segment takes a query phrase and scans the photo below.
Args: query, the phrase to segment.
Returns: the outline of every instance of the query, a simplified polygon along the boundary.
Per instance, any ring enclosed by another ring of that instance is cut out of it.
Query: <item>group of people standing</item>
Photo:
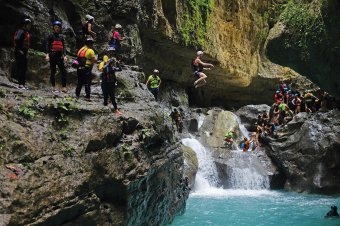
[[[67,86],[67,73],[65,65],[67,61],[65,39],[61,33],[62,29],[62,22],[58,20],[52,21],[52,33],[46,38],[45,59],[50,65],[50,81],[53,93],[68,93]],[[94,17],[90,15],[85,15],[85,21],[82,25],[82,42],[85,44],[77,51],[77,58],[72,62],[72,66],[76,67],[78,80],[75,93],[77,98],[79,98],[82,87],[85,86],[86,100],[90,100],[92,77],[92,70],[94,65],[97,61],[97,59],[93,46],[96,34],[93,30]],[[103,68],[101,77],[104,100],[104,105],[107,105],[109,96],[111,97],[111,101],[115,110],[116,114],[121,115],[114,98],[114,87],[116,83],[115,71],[121,71],[121,67],[118,60],[121,49],[121,43],[124,39],[120,34],[122,27],[120,24],[116,24],[112,33],[112,37],[109,42],[109,47],[108,51],[110,56]],[[14,35],[15,74],[18,81],[18,89],[24,90],[29,88],[26,85],[27,59],[27,54],[30,47],[31,39],[30,31],[32,27],[32,20],[26,17],[22,22],[21,28],[16,31]],[[55,78],[57,65],[61,75],[61,90],[57,89]]]

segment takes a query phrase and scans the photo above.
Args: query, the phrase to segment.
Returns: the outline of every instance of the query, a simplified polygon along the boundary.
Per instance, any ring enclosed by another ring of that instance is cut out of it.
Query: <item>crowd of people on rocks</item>
[[[285,125],[292,120],[295,115],[301,112],[314,113],[318,111],[325,111],[338,108],[337,107],[336,99],[332,96],[319,88],[315,88],[312,83],[308,88],[307,85],[302,93],[297,90],[293,89],[283,81],[281,81],[274,95],[274,102],[271,106],[269,112],[265,111],[258,115],[256,122],[255,121],[256,132],[251,133],[250,138],[245,137],[241,145],[244,152],[248,151],[251,143],[253,143],[253,150],[261,146],[261,137],[271,136],[275,136],[277,128]],[[233,131],[229,131],[225,136],[226,145],[231,146],[232,143]]]
[[[72,60],[72,66],[77,69],[77,83],[75,93],[76,97],[80,98],[82,88],[85,87],[85,100],[91,101],[92,70],[95,64],[98,60],[98,55],[94,49],[94,45],[97,34],[94,30],[94,17],[90,15],[86,15],[82,27],[82,31],[81,40],[82,46],[77,52],[77,57]],[[122,71],[122,43],[126,39],[122,35],[122,25],[116,24],[113,29],[111,38],[108,42],[108,47],[102,61],[98,64],[98,69],[101,73],[101,87],[105,106],[107,106],[109,101],[109,96],[116,115],[122,114],[118,108],[115,96],[115,89],[117,82],[115,72]],[[52,30],[46,39],[45,54],[45,61],[50,64],[50,77],[51,91],[54,93],[68,93],[67,83],[68,77],[65,64],[68,60],[66,53],[66,44],[62,31],[63,24],[61,20],[55,19],[51,24]],[[32,27],[32,20],[26,17],[22,22],[21,27],[14,33],[15,76],[18,81],[18,89],[24,90],[28,89],[26,83],[27,61],[28,51],[30,47],[31,39],[30,31]],[[194,85],[195,89],[206,84],[207,75],[202,70],[210,70],[214,65],[202,61],[203,55],[203,51],[198,51],[195,58],[192,62],[193,75],[195,79]],[[159,70],[154,69],[152,74],[147,78],[146,85],[157,102],[161,81]],[[182,119],[176,108],[174,109],[171,116],[179,131],[182,131]],[[61,75],[61,89],[57,89],[56,78],[57,66]]]
[[[46,38],[45,59],[50,65],[50,81],[53,93],[68,93],[67,84],[67,72],[65,66],[67,61],[66,52],[66,45],[64,37],[61,33],[62,29],[62,23],[59,19],[52,22],[52,33]],[[86,15],[84,23],[82,25],[82,38],[83,46],[78,50],[76,59],[72,60],[72,66],[76,68],[78,80],[75,92],[77,98],[79,98],[83,85],[85,88],[86,100],[91,101],[92,70],[98,59],[93,46],[96,36],[93,27],[94,17],[90,15]],[[125,37],[121,37],[121,32],[122,26],[117,23],[114,27],[107,52],[98,68],[101,73],[101,85],[105,107],[108,105],[108,98],[110,97],[116,115],[122,114],[118,109],[115,97],[115,87],[117,83],[115,72],[122,70],[121,55],[121,47]],[[27,60],[27,56],[31,41],[30,31],[32,27],[32,20],[26,17],[22,22],[22,26],[14,33],[15,75],[18,81],[18,89],[24,90],[28,89],[26,82]],[[154,70],[154,75],[150,76],[147,82],[151,84],[150,88],[156,99],[160,80],[158,76],[158,70]],[[61,90],[57,89],[55,78],[57,65],[61,75]]]

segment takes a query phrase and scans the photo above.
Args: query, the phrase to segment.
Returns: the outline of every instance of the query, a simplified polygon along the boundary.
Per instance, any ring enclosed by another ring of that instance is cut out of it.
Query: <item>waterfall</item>
[[[236,150],[230,150],[228,156],[223,159],[214,160],[219,162],[219,171],[217,171],[216,165],[208,149],[203,146],[200,142],[191,135],[191,138],[182,139],[182,143],[186,146],[190,147],[196,154],[198,161],[198,170],[196,177],[194,190],[195,194],[221,194],[227,192],[244,191],[248,190],[250,192],[255,190],[259,191],[270,188],[270,183],[268,173],[258,157],[251,151],[243,152],[238,146]],[[240,140],[244,137],[249,138],[249,133],[243,124],[241,124],[240,119],[235,115],[237,121],[239,125],[240,135]],[[198,117],[199,127],[203,124],[204,117]],[[215,187],[218,185],[223,185],[227,190]]]
[[[210,188],[212,186],[216,186],[218,182],[217,173],[217,171],[214,163],[209,151],[196,139],[194,138],[184,138],[183,140],[182,138],[182,143],[186,146],[190,147],[196,154],[198,161],[198,165],[199,165],[197,174],[196,175],[195,188],[193,189],[198,190],[202,190]]]
[[[269,178],[266,170],[262,165],[259,159],[255,156],[249,153],[244,153],[239,151],[237,152],[232,152],[231,157],[227,160],[226,165],[227,165],[226,170],[227,179],[226,184],[228,188],[235,189],[259,190],[264,189],[269,189],[270,187]]]

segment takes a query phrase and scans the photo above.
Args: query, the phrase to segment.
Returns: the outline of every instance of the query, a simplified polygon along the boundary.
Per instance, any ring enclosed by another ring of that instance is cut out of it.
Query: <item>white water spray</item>
[[[195,191],[200,190],[204,190],[217,185],[218,181],[216,168],[212,158],[209,151],[196,139],[194,138],[184,138],[186,139],[182,139],[182,143],[186,146],[191,147],[189,148],[193,149],[196,154],[198,161],[199,168],[196,176],[195,185]]]

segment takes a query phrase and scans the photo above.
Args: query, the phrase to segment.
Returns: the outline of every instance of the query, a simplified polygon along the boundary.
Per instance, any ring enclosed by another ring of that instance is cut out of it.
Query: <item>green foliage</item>
[[[64,152],[62,152],[65,157],[70,157],[74,156],[75,149],[73,147],[69,146],[68,146],[62,151]]]
[[[36,109],[37,104],[38,104],[41,99],[40,97],[35,96],[31,96],[28,100],[19,106],[19,114],[23,116],[28,119],[32,119],[36,117],[38,113]]]
[[[68,125],[69,125],[69,121],[67,117],[67,114],[71,112],[74,112],[79,111],[79,107],[76,105],[75,100],[71,97],[65,97],[67,98],[58,99],[54,107],[56,111],[55,121],[54,122],[54,126],[59,127],[57,128],[62,128]]]
[[[208,27],[210,26],[210,15],[213,8],[214,0],[183,0],[183,20],[179,30],[182,36],[183,41],[186,45],[190,45],[204,47],[206,42],[207,34]]]
[[[322,17],[321,10],[322,4],[317,4],[309,3],[311,4],[297,3],[292,0],[287,5],[284,11],[281,15],[281,20],[286,26],[290,35],[288,39],[286,39],[285,46],[288,48],[294,47],[298,49],[301,54],[300,55],[301,60],[308,61],[310,57],[310,53],[313,48],[318,45],[327,43],[326,30],[326,26]]]

